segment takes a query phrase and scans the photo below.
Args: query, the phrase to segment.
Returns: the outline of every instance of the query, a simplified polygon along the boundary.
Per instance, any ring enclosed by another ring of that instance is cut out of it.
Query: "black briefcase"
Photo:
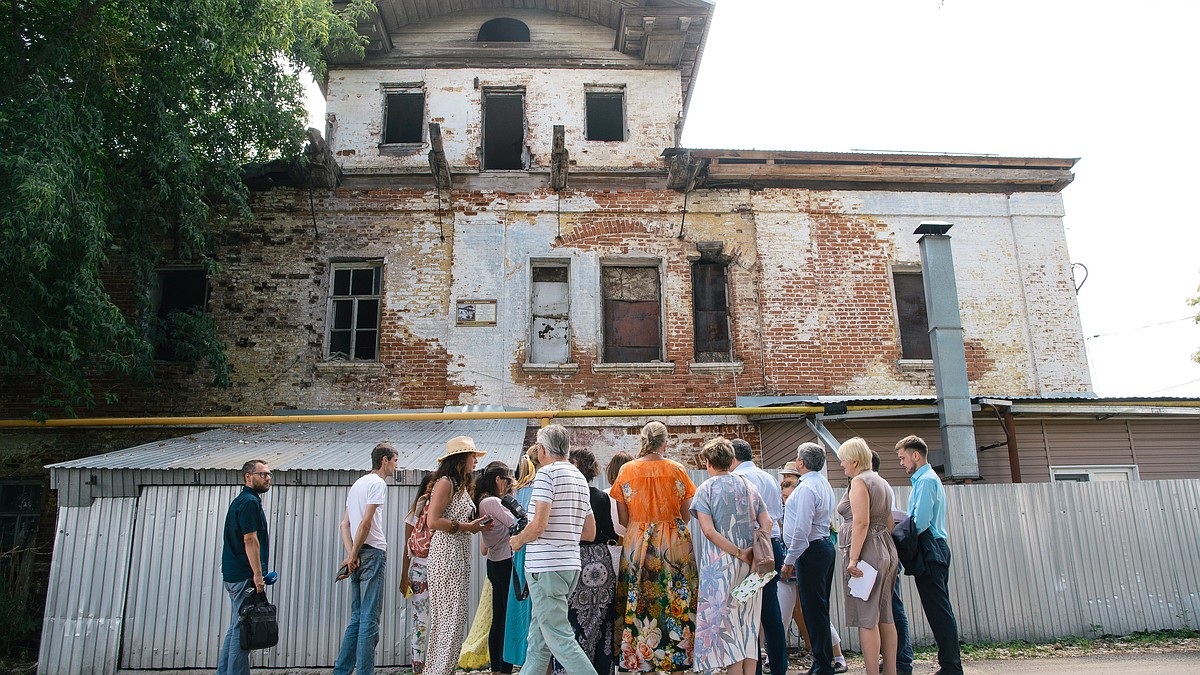
[[[278,643],[278,626],[276,606],[268,602],[265,594],[257,593],[252,589],[239,610],[239,628],[241,648],[245,650],[272,648]]]

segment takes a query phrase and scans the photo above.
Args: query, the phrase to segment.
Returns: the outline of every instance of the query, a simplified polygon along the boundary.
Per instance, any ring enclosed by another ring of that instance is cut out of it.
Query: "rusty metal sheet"
[[[617,300],[605,300],[605,341],[604,358],[606,362],[625,363],[643,363],[661,359],[661,328],[660,306],[658,302],[629,302]]]

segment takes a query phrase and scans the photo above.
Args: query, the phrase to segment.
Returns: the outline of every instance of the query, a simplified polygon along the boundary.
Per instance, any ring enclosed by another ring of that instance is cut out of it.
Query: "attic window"
[[[530,42],[530,34],[528,26],[521,21],[509,18],[496,18],[486,22],[481,26],[477,38],[477,42]]]

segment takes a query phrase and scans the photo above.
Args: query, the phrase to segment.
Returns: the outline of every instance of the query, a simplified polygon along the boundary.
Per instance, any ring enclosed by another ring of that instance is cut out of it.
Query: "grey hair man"
[[[835,563],[836,553],[829,535],[831,518],[835,502],[833,489],[821,471],[825,464],[826,453],[822,446],[812,442],[800,444],[797,451],[797,465],[801,475],[799,484],[788,499],[786,506],[784,539],[788,548],[781,574],[785,580],[797,579],[798,593],[805,622],[810,628],[809,632],[814,663],[810,671],[814,675],[826,675],[834,673],[832,642],[830,633],[822,628],[829,625],[829,598]]]
[[[756,487],[764,502],[773,525],[771,533],[776,575],[764,586],[760,613],[762,634],[765,640],[771,675],[787,675],[787,639],[778,599],[778,584],[783,555],[780,522],[783,516],[783,501],[780,486],[772,476],[755,465],[751,445],[743,439],[734,439],[732,443],[736,461],[730,470],[731,474],[740,476]],[[756,672],[761,675],[763,662],[757,661]]]
[[[526,528],[510,539],[514,552],[526,545],[525,572],[531,603],[531,616],[523,671],[542,673],[548,671],[551,655],[572,675],[598,675],[590,659],[576,640],[568,615],[568,600],[581,577],[580,539],[594,539],[596,526],[591,507],[588,484],[578,469],[568,461],[570,449],[569,432],[563,426],[555,424],[540,428],[536,439],[540,466],[534,479],[530,501],[530,521]]]

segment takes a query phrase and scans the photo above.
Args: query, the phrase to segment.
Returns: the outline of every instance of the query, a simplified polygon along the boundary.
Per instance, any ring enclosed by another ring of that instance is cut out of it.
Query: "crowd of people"
[[[452,675],[470,652],[495,673],[595,675],[686,672],[784,675],[788,669],[787,630],[794,621],[811,655],[810,674],[842,673],[848,669],[829,612],[831,590],[843,592],[845,625],[857,627],[867,675],[912,673],[912,653],[905,612],[898,593],[900,568],[913,577],[937,644],[940,675],[962,674],[956,624],[947,589],[949,562],[944,489],[927,461],[928,447],[914,435],[896,443],[897,458],[914,483],[906,512],[896,510],[894,491],[878,473],[880,459],[860,437],[848,440],[836,452],[849,487],[839,502],[825,473],[825,449],[804,442],[777,480],[753,463],[750,443],[718,437],[702,445],[697,458],[710,477],[696,487],[682,464],[666,457],[667,426],[654,420],[641,429],[638,457],[618,452],[604,469],[611,487],[605,492],[590,485],[602,470],[592,450],[571,447],[569,431],[561,425],[544,426],[515,470],[496,460],[476,475],[476,463],[484,454],[468,436],[452,438],[407,511],[400,587],[412,614],[410,654],[414,673]],[[346,554],[338,574],[351,584],[351,613],[334,667],[335,675],[373,674],[387,557],[384,517],[388,478],[397,470],[397,450],[383,442],[372,450],[372,469],[349,489],[339,531]],[[249,673],[249,651],[241,649],[237,632],[238,610],[250,591],[262,593],[270,540],[260,495],[271,488],[268,464],[253,459],[242,468],[246,486],[230,507],[225,526],[222,574],[233,605],[233,621],[220,653],[218,674]],[[474,534],[486,563],[488,584],[469,637],[466,626]]]

